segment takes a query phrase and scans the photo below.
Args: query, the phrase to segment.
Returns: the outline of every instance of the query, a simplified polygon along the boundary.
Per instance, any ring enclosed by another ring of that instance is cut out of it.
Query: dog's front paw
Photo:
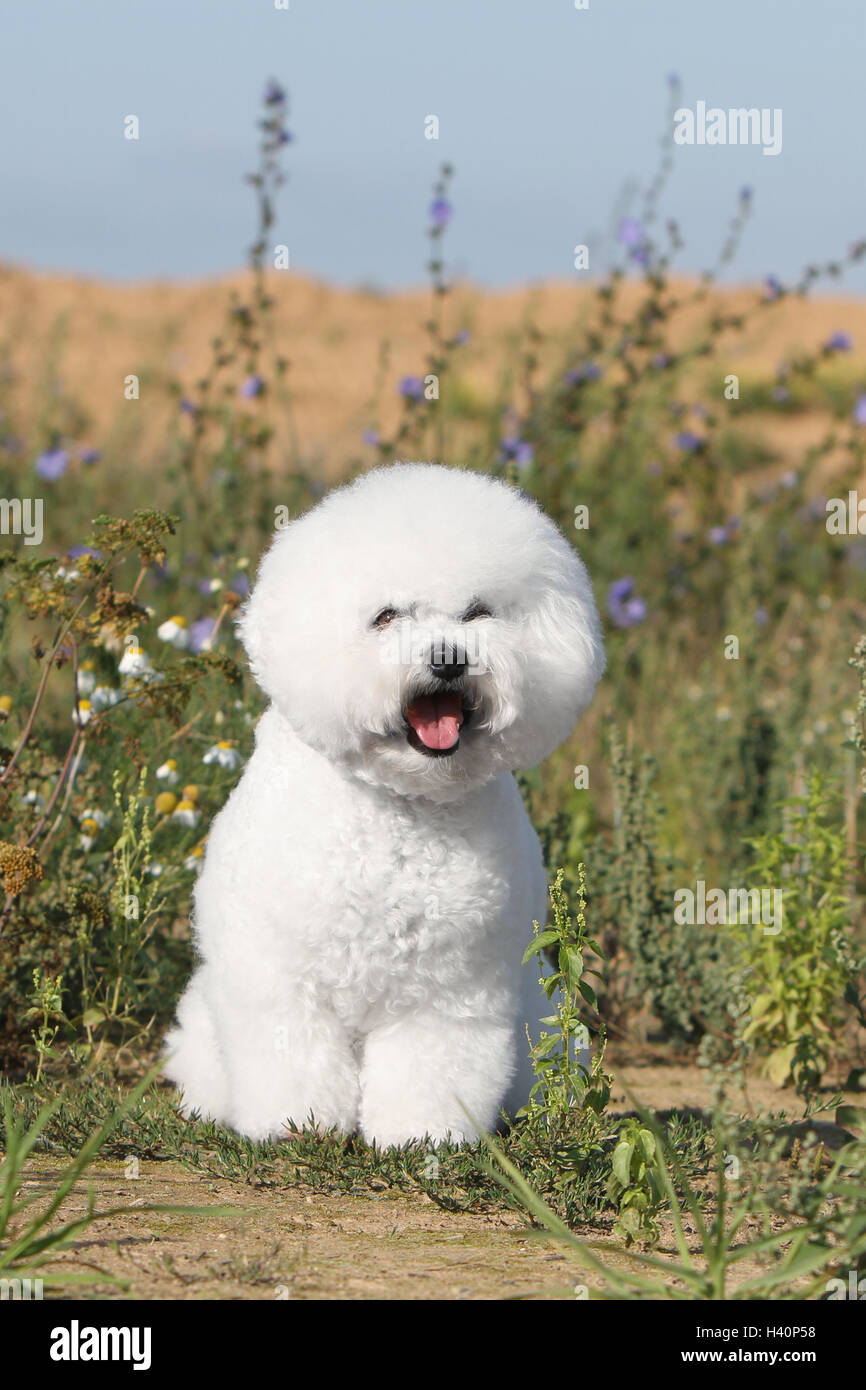
[[[381,1117],[377,1120],[369,1116],[362,1125],[362,1136],[367,1143],[381,1148],[398,1147],[411,1142],[423,1142],[433,1147],[446,1143],[455,1145],[473,1143],[479,1138],[478,1133],[464,1121],[462,1125],[451,1126],[446,1124],[426,1123],[419,1121],[401,1120],[395,1117]]]
[[[333,1107],[328,1111],[319,1112],[312,1106],[299,1104],[294,1107],[287,1105],[277,1114],[272,1107],[265,1112],[257,1112],[249,1107],[236,1108],[230,1121],[230,1127],[256,1142],[280,1142],[299,1138],[303,1132],[312,1132],[322,1136],[334,1128],[343,1133],[353,1133],[356,1127],[356,1115],[347,1107],[341,1110]]]

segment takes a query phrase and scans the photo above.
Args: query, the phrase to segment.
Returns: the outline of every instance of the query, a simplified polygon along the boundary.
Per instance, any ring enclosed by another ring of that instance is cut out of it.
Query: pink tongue
[[[429,748],[442,750],[451,748],[457,743],[463,716],[462,697],[455,695],[422,696],[406,709],[408,721],[423,744]]]

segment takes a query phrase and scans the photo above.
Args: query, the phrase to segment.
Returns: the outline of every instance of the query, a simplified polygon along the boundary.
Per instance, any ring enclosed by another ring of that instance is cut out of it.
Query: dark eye
[[[461,622],[470,622],[479,619],[492,617],[491,610],[484,604],[479,601],[474,601],[462,616]]]
[[[394,609],[389,607],[381,610],[371,622],[371,627],[378,630],[384,629],[395,619],[399,616],[398,612]]]

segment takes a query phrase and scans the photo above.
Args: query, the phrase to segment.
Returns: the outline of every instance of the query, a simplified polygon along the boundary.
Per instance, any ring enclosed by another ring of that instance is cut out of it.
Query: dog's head
[[[376,470],[341,488],[278,534],[262,563],[257,581],[239,626],[258,681],[304,742],[370,781],[406,794],[448,800],[502,772],[533,767],[565,740],[589,702],[605,665],[600,629],[589,578],[576,552],[534,502],[510,486],[477,473],[424,464],[399,464]]]

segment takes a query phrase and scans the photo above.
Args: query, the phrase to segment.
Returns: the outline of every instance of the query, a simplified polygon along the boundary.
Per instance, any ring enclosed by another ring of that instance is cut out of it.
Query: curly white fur
[[[525,1027],[545,1011],[532,967],[519,964],[535,918],[544,922],[548,899],[541,852],[511,773],[536,765],[568,737],[591,698],[605,664],[597,614],[585,566],[555,526],[524,493],[481,474],[424,464],[399,464],[371,472],[331,495],[275,536],[239,625],[256,677],[272,703],[258,725],[255,750],[237,788],[214,822],[195,896],[195,933],[201,961],[178,1008],[178,1025],[168,1037],[166,1071],[184,1093],[184,1106],[257,1139],[274,1138],[310,1120],[389,1145],[420,1137],[471,1139],[526,1100],[529,1084]]]

